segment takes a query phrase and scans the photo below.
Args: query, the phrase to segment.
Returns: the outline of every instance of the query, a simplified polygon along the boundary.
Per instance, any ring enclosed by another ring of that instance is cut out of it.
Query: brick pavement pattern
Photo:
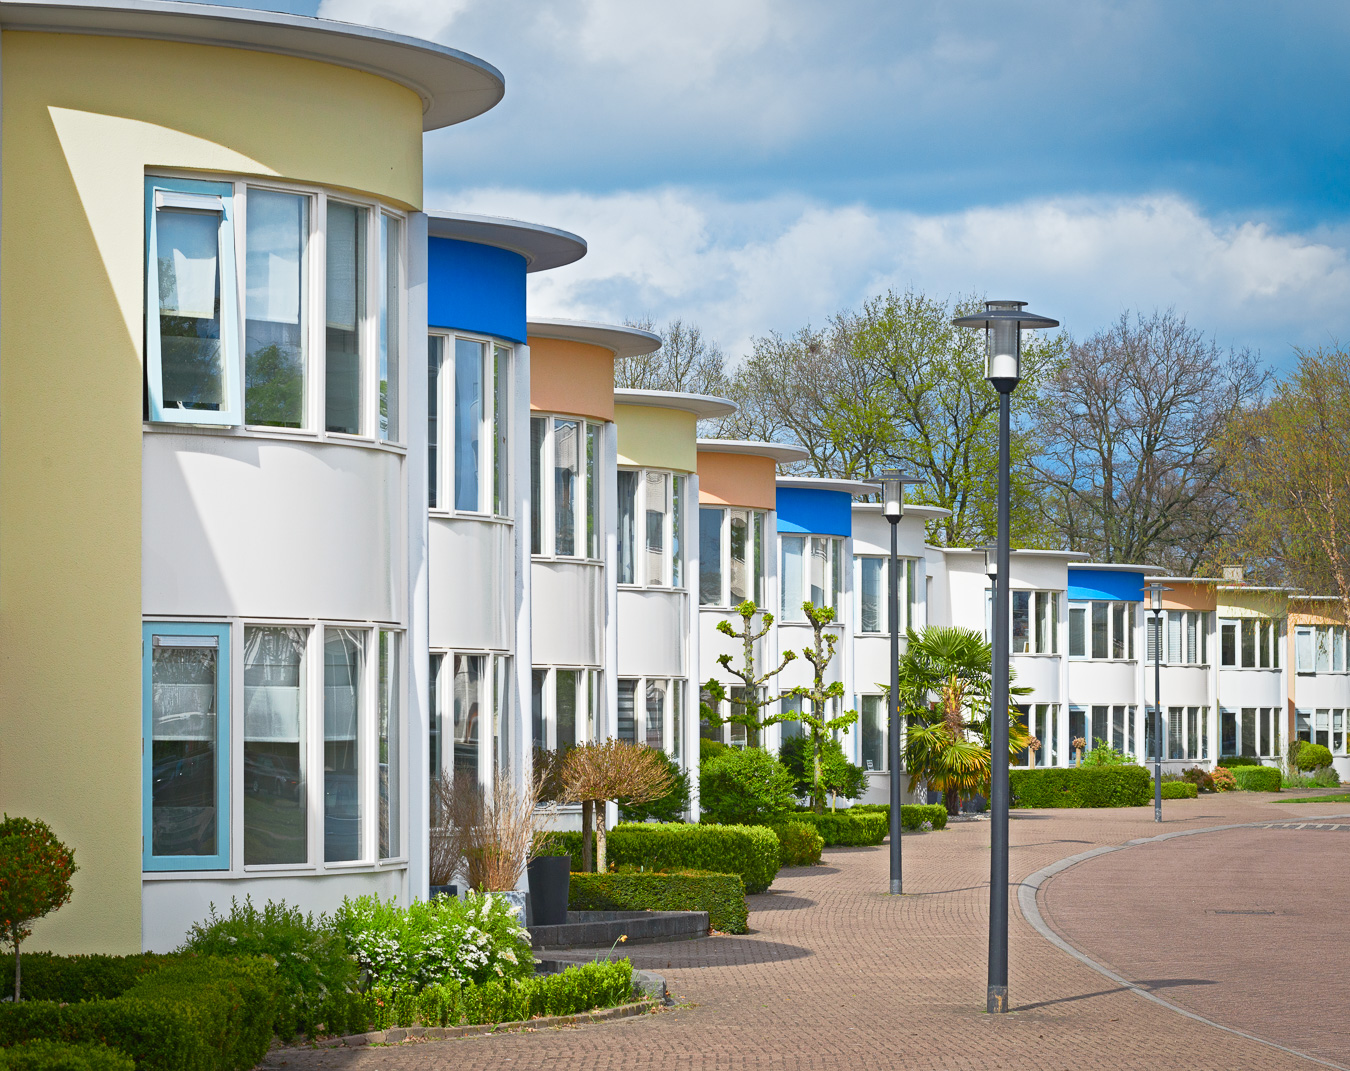
[[[1146,1069],[1272,1071],[1319,1065],[1184,1017],[1112,982],[1049,943],[1021,916],[1013,889],[1009,948],[1011,1015],[985,1015],[989,824],[975,821],[904,838],[906,896],[888,896],[886,848],[828,850],[821,866],[783,871],[768,894],[751,898],[750,935],[632,948],[635,965],[661,972],[683,1006],[643,1017],[580,1027],[362,1049],[276,1050],[264,1066],[292,1071],[391,1071],[530,1068],[817,1071],[879,1069]],[[1350,843],[1341,833],[1255,830],[1177,838],[1165,851],[1136,847],[1101,858],[1120,864],[1119,885],[1098,885],[1089,873],[1070,890],[1071,869],[1048,882],[1041,895],[1081,940],[1120,921],[1123,901],[1166,902],[1168,889],[1149,871],[1155,860],[1171,876],[1197,851],[1207,879],[1226,895],[1196,902],[1234,909],[1259,905],[1246,865],[1253,852],[1282,852],[1287,875],[1291,848],[1271,846],[1271,838],[1290,837],[1343,851]],[[1307,814],[1264,794],[1235,793],[1189,801],[1167,801],[1163,826],[1153,823],[1151,809],[1018,812],[1011,826],[1011,874],[1015,883],[1050,863],[1091,849],[1175,830],[1237,823],[1303,820]],[[1131,980],[1206,979],[1207,1014],[1254,1031],[1245,1003],[1287,999],[1246,979],[1236,988],[1246,955],[1239,941],[1224,942],[1203,970],[1168,956],[1160,940],[1193,921],[1192,886],[1181,885],[1174,918],[1150,932],[1150,946],[1163,952],[1157,963],[1118,964]],[[1325,1001],[1335,961],[1316,961],[1321,932],[1306,935],[1304,962],[1321,980],[1298,988]],[[1240,916],[1248,938],[1274,916]],[[1339,894],[1330,880],[1317,893],[1328,900]],[[1216,835],[1226,839],[1217,855],[1205,846]],[[1119,955],[1118,942],[1107,941],[1100,954]],[[1335,805],[1308,805],[1320,815],[1336,812]],[[1308,869],[1318,871],[1327,848]]]

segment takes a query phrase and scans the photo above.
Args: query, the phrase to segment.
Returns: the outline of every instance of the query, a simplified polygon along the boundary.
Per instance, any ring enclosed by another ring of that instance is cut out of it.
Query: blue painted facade
[[[781,533],[803,533],[851,537],[852,496],[846,492],[804,487],[781,487],[776,487],[777,530]]]
[[[522,255],[505,249],[461,240],[431,237],[428,243],[428,325],[433,328],[454,329],[484,334],[522,343],[526,340],[526,260]]]
[[[1068,567],[1068,600],[1142,601],[1144,577],[1142,572],[1106,570],[1086,568],[1080,569]]]

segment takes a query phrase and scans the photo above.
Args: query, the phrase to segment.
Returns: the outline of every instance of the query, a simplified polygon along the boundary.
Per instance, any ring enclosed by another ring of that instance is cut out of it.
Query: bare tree
[[[676,391],[725,397],[730,384],[725,368],[726,357],[716,342],[705,337],[698,326],[676,319],[658,329],[651,319],[625,322],[628,326],[658,333],[663,343],[651,354],[625,358],[615,362],[615,387],[620,389]]]
[[[1205,562],[1234,523],[1240,505],[1226,477],[1227,466],[1216,445],[1235,416],[1260,400],[1270,376],[1249,351],[1225,351],[1171,309],[1146,317],[1124,313],[1115,325],[1071,346],[1070,357],[1039,393],[1037,423],[1042,449],[1034,464],[1044,490],[1044,509],[1067,546],[1107,562],[1153,562],[1190,576]]]

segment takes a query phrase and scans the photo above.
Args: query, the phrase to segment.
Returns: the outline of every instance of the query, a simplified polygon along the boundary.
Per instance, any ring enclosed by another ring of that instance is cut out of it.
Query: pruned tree
[[[1311,592],[1337,594],[1350,620],[1350,350],[1339,347],[1296,352],[1297,366],[1289,378],[1277,386],[1267,403],[1239,412],[1221,442],[1220,453],[1241,506],[1239,522],[1217,555],[1219,561],[1235,558],[1247,565],[1258,579],[1303,587]]]
[[[761,675],[758,671],[755,651],[758,643],[771,631],[774,620],[772,613],[758,610],[754,601],[748,600],[736,607],[734,612],[741,616],[741,629],[738,634],[727,619],[718,620],[716,628],[719,633],[741,641],[742,661],[740,666],[732,666],[732,655],[726,652],[715,659],[727,672],[742,683],[729,690],[715,678],[710,678],[702,688],[712,702],[702,701],[700,705],[702,717],[715,727],[729,723],[745,725],[749,746],[759,746],[762,730],[767,726],[784,720],[789,716],[782,714],[764,714],[765,708],[771,708],[793,692],[787,691],[770,698],[764,690],[767,683],[797,657],[794,651],[786,651],[777,667]],[[724,716],[721,712],[723,702],[728,704],[729,714]],[[757,613],[760,617],[760,626],[756,629],[753,619]]]
[[[811,807],[818,815],[824,812],[826,787],[822,769],[822,748],[825,741],[833,738],[834,733],[848,728],[858,720],[858,711],[850,710],[834,717],[829,716],[830,701],[844,696],[843,681],[834,681],[827,685],[824,678],[834,655],[839,636],[826,630],[834,621],[834,610],[828,607],[817,607],[806,601],[803,610],[813,630],[812,647],[802,650],[802,656],[813,666],[813,680],[810,686],[797,686],[790,692],[803,700],[800,719],[810,738],[812,754]]]
[[[643,745],[610,739],[603,742],[578,745],[567,752],[562,762],[561,778],[566,802],[591,803],[595,812],[596,869],[603,873],[606,869],[606,839],[604,803],[621,797],[636,805],[661,798],[672,790],[675,784],[664,755],[660,751]],[[583,808],[582,850],[584,871],[589,869],[591,829]]]
[[[1036,475],[1044,487],[1047,517],[1068,548],[1107,562],[1150,562],[1189,576],[1210,559],[1235,522],[1240,506],[1228,475],[1229,459],[1217,448],[1231,421],[1260,400],[1270,376],[1249,351],[1224,350],[1171,309],[1146,317],[1124,313],[1114,325],[1072,345],[1070,355],[1041,388],[1036,416],[1042,446],[1035,460]]]
[[[21,1000],[21,942],[31,935],[33,923],[69,902],[73,894],[71,879],[78,868],[74,861],[74,852],[58,839],[45,822],[5,814],[0,822],[0,944],[8,944],[14,951],[14,1003]]]

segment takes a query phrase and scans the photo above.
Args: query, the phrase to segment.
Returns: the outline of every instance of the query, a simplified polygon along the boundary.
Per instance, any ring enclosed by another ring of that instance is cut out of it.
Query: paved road
[[[938,833],[905,837],[905,897],[888,896],[886,848],[828,851],[822,866],[782,872],[769,894],[752,898],[751,935],[631,949],[635,964],[661,972],[684,1006],[641,1018],[563,1029],[367,1049],[278,1051],[267,1067],[356,1071],[469,1068],[671,1069],[677,1071],[924,1069],[1244,1069],[1267,1071],[1318,1066],[1307,1059],[1222,1031],[1155,1004],[1070,957],[1030,926],[1012,898],[1010,991],[1014,1013],[996,1018],[983,1013],[987,932],[988,824],[965,822]],[[1237,1023],[1294,1047],[1317,1045],[1343,1055],[1343,1039],[1301,1019],[1287,975],[1268,985],[1269,972],[1251,972],[1251,953],[1278,947],[1287,916],[1207,916],[1205,910],[1267,909],[1271,884],[1290,890],[1279,903],[1317,904],[1292,963],[1305,969],[1302,998],[1340,1017],[1339,965],[1345,958],[1319,955],[1345,886],[1328,860],[1350,848],[1350,836],[1332,831],[1236,830],[1115,851],[1053,877],[1040,892],[1045,913],[1090,955],[1107,958],[1126,979],[1146,982],[1213,1019]],[[1016,882],[1067,856],[1158,834],[1149,808],[1123,810],[1019,813],[1011,827],[1012,874]],[[1257,794],[1235,794],[1167,803],[1166,831],[1306,817],[1306,811]],[[1278,859],[1259,881],[1250,861],[1273,854]],[[1238,940],[1205,942],[1205,933],[1227,926]],[[1327,881],[1287,880],[1293,872],[1327,875]],[[1126,938],[1137,926],[1146,955]],[[1310,805],[1320,815],[1336,807]]]

